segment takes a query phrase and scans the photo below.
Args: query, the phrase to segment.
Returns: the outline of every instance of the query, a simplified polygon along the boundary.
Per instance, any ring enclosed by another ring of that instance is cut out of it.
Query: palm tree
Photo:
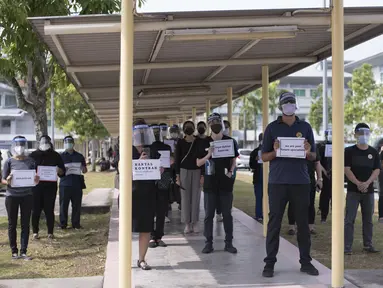
[[[271,117],[270,121],[271,120],[272,121],[276,119],[276,111],[278,107],[278,102],[280,93],[284,91],[279,89],[278,88],[280,81],[278,80],[269,84],[269,109]],[[258,96],[258,97],[262,98],[262,88],[259,88],[256,92]]]

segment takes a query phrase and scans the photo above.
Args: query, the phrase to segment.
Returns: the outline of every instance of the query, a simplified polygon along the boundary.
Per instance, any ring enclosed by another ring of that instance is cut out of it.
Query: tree
[[[277,80],[269,84],[269,108],[270,114],[272,119],[270,120],[275,120],[276,118],[276,111],[278,107],[279,96],[282,91],[283,90],[278,89],[280,82],[281,81]],[[258,97],[262,98],[262,88],[261,88],[255,91],[257,92]]]
[[[312,100],[308,118],[311,125],[318,135],[320,135],[320,130],[323,123],[323,87],[321,83],[314,92],[312,96]],[[327,95],[328,99],[328,120],[330,124],[332,121],[332,104],[331,100]]]
[[[14,90],[16,97],[18,107],[28,112],[33,118],[35,125],[36,139],[40,138],[42,134],[47,134],[47,92],[50,86],[54,70],[55,61],[45,46],[39,41],[27,19],[28,17],[43,16],[55,16],[70,15],[71,11],[81,14],[106,14],[120,11],[120,0],[33,0],[0,0],[0,73]],[[132,0],[141,7],[146,0]],[[131,13],[136,13],[135,10]]]

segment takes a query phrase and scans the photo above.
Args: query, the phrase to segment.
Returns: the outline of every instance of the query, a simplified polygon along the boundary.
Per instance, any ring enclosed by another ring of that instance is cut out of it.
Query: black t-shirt
[[[176,174],[179,174],[181,168],[189,170],[196,170],[201,168],[196,165],[198,143],[200,140],[199,138],[195,138],[193,142],[188,142],[184,139],[180,139],[177,143],[177,145],[175,151],[175,164]]]
[[[377,150],[370,146],[365,150],[361,150],[356,145],[345,148],[345,167],[350,167],[352,172],[359,181],[364,182],[368,180],[372,174],[374,170],[382,168],[381,167],[380,159]],[[347,179],[347,191],[356,192],[360,192],[355,184]],[[374,193],[373,183],[368,187],[368,193]]]
[[[316,153],[316,159],[313,161],[307,160],[308,171],[310,179],[310,181],[312,185],[316,183],[315,176],[316,165],[315,164],[320,161],[320,158],[319,153]]]
[[[235,161],[235,158],[239,156],[238,149],[236,141],[232,138],[224,135],[221,140],[233,140],[234,151],[235,157],[216,158],[210,160],[214,162],[214,168],[215,172],[214,175],[205,175],[205,170],[203,165],[202,169],[204,177],[204,192],[207,193],[220,193],[218,194],[231,193],[233,190],[234,180],[233,176],[232,178],[227,177],[225,173],[225,169],[230,170],[232,165],[232,161]],[[198,147],[197,158],[200,159],[204,158],[208,152],[207,150],[210,146],[210,142],[214,141],[210,136],[204,139],[200,139],[198,142]]]

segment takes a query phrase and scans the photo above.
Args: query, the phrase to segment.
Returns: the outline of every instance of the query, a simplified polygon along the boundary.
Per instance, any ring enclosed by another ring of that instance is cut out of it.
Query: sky
[[[144,12],[164,12],[187,11],[225,10],[259,9],[270,9],[293,8],[319,8],[324,6],[324,0],[241,0],[237,1],[231,0],[146,0],[144,7],[139,11]],[[383,35],[354,47],[345,51],[345,60],[357,61],[376,54],[383,52]],[[344,0],[344,6],[347,7],[374,6],[383,6],[383,0]],[[329,0],[327,0],[325,5],[329,6]]]

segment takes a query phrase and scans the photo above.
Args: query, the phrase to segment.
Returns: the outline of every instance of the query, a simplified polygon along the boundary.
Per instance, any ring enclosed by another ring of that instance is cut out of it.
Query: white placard
[[[325,157],[332,157],[332,144],[326,144],[325,147]]]
[[[40,177],[40,181],[55,182],[57,182],[58,178],[57,173],[57,167],[55,166],[38,166],[37,171],[38,176]]]
[[[166,150],[159,150],[161,151],[157,151],[161,154],[160,160],[161,164],[160,163],[161,167],[166,168],[170,168],[170,151]]]
[[[277,151],[277,157],[294,158],[306,158],[306,153],[304,147],[305,138],[289,137],[278,137],[280,147]]]
[[[174,153],[175,147],[175,141],[171,139],[165,139],[164,142],[164,144],[169,145],[171,148],[171,152]]]
[[[10,173],[12,174],[11,187],[32,187],[36,185],[35,180],[36,171],[34,170],[14,170]]]
[[[235,157],[234,148],[234,141],[231,139],[227,140],[225,140],[213,141],[214,149],[213,153],[212,158],[233,158]]]
[[[73,162],[71,163],[66,163],[65,165],[66,171],[66,175],[81,175],[81,171],[82,165],[80,162]]]
[[[148,159],[146,160],[133,160],[132,166],[133,174],[133,179],[134,181],[139,180],[160,180],[161,178],[160,165],[161,167],[161,160],[159,159]]]
[[[262,155],[262,151],[260,149],[258,152],[258,163],[263,163],[261,156]]]

